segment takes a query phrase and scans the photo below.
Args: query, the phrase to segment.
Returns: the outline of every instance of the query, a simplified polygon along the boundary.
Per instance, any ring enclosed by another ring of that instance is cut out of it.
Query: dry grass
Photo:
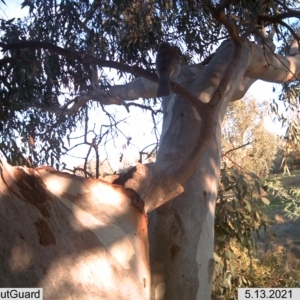
[[[221,300],[237,299],[237,287],[260,287],[258,288],[267,287],[300,287],[300,259],[284,247],[280,245],[273,244],[270,250],[265,253],[261,244],[256,255],[252,262],[252,268],[250,268],[250,263],[248,253],[240,250],[236,246],[232,245],[232,249],[235,251],[236,258],[231,261],[235,271],[235,276],[232,277],[232,285],[231,289],[227,289],[225,295],[222,296],[220,292],[213,295],[212,299],[218,300],[223,299]]]

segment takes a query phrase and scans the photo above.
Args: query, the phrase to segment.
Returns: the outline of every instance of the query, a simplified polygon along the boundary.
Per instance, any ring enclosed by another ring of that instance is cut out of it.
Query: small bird
[[[170,95],[170,78],[175,77],[179,74],[181,66],[180,61],[180,56],[177,50],[167,42],[163,42],[159,47],[156,59],[156,71],[158,75],[159,79],[159,83],[157,91],[157,97],[167,96]]]

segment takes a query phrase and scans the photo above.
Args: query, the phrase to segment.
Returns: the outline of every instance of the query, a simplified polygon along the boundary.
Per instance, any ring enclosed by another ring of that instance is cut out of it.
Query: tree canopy
[[[118,77],[127,82],[138,76],[143,76],[139,66],[150,72],[154,72],[154,56],[161,41],[169,41],[180,49],[183,64],[208,63],[217,47],[232,35],[228,28],[235,28],[237,33],[253,40],[253,33],[263,25],[268,31],[274,29],[282,52],[286,50],[292,38],[296,38],[299,13],[297,9],[299,1],[223,1],[219,2],[207,1],[127,1],[53,1],[25,0],[20,7],[29,9],[29,15],[24,18],[1,19],[0,34],[2,51],[0,96],[1,102],[0,115],[1,147],[6,154],[8,161],[14,164],[25,164],[33,166],[40,164],[58,165],[61,154],[67,152],[68,146],[63,138],[70,135],[79,125],[87,120],[90,109],[95,108],[94,103],[99,104],[98,109],[105,110],[105,104],[127,105],[117,93],[106,94],[116,83],[116,77],[110,75],[107,68],[117,68]],[[142,107],[156,113],[160,111],[159,107],[155,109],[153,104],[160,104],[159,99],[145,96]],[[93,150],[103,142],[105,130],[96,133],[91,141],[85,141]],[[285,95],[292,95],[286,83]],[[297,135],[295,122],[292,129],[293,135]],[[297,83],[293,83],[292,90],[297,92]],[[108,118],[107,126],[113,122]],[[277,100],[272,107],[276,110]]]

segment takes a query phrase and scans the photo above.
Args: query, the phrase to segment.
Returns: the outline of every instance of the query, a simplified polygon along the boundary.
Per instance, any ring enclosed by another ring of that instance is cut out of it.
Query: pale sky
[[[1,1],[0,4],[0,16],[6,19],[17,18],[19,17],[20,18],[26,15],[28,11],[28,9],[23,8],[22,10],[21,7],[21,3],[25,1],[23,0],[5,0],[5,3],[8,5],[4,5]]]

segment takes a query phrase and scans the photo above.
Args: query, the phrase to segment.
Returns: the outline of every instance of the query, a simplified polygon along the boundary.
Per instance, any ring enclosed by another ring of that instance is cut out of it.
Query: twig
[[[231,152],[235,151],[244,147],[250,144],[251,144],[251,142],[247,142],[247,143],[235,148],[229,150],[223,154],[222,153],[222,157],[225,156]]]

